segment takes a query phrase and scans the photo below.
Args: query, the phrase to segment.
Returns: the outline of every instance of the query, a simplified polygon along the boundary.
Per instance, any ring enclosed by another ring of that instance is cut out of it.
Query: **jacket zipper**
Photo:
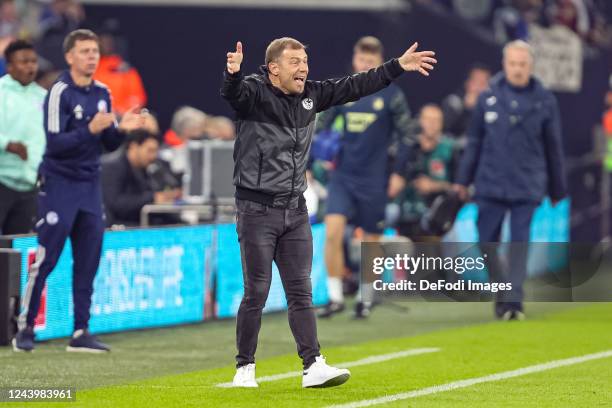
[[[262,171],[263,159],[263,152],[260,152],[259,157],[259,166],[258,171],[257,186],[259,189],[261,182]]]
[[[295,136],[295,140],[292,151],[293,173],[292,178],[292,182],[290,195],[287,201],[287,209],[289,206],[294,193],[295,184],[296,166],[297,168],[295,154],[298,141],[298,136],[299,132],[297,118],[297,113],[298,101],[294,105],[294,114]]]

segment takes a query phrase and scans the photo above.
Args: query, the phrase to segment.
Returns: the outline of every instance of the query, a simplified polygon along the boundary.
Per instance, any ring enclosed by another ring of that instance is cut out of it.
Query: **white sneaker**
[[[251,363],[238,368],[235,375],[233,379],[233,387],[238,387],[257,388],[258,384],[255,379],[255,364]]]
[[[318,388],[331,387],[340,385],[346,382],[350,377],[350,371],[347,369],[341,369],[327,365],[323,356],[318,356],[313,364],[308,369],[304,370],[302,381],[302,387],[307,388],[311,387]]]

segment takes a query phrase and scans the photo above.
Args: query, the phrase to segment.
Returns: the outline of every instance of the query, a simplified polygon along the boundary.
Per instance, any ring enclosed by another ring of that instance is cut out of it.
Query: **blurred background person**
[[[94,278],[98,270],[104,233],[104,217],[100,183],[100,157],[104,148],[115,150],[122,143],[126,133],[142,127],[143,123],[142,115],[133,111],[126,113],[119,123],[112,109],[112,103],[107,87],[93,79],[99,58],[98,36],[90,30],[77,30],[67,35],[62,48],[70,68],[63,73],[45,99],[44,127],[47,143],[40,169],[41,179],[40,192],[38,196],[38,220],[36,226],[38,245],[35,262],[29,266],[29,277],[18,322],[19,330],[13,340],[14,351],[32,351],[35,346],[34,324],[47,278],[55,268],[69,236],[74,256],[73,269],[73,297],[74,331],[66,350],[72,352],[107,352],[111,349],[89,332],[90,309],[92,300]]]
[[[400,219],[397,225],[399,234],[407,237],[416,242],[421,241],[430,241],[431,232],[423,230],[421,220],[433,202],[435,198],[449,191],[454,174],[454,168],[456,160],[456,142],[443,133],[444,118],[441,108],[435,104],[428,104],[422,107],[418,117],[419,129],[416,142],[409,146],[406,160],[402,167],[402,175],[407,181],[407,186],[399,195],[396,201],[400,206]]]
[[[327,213],[324,220],[326,229],[325,260],[328,273],[329,304],[319,312],[319,317],[329,317],[344,310],[344,301],[342,281],[346,264],[343,249],[343,243],[347,222],[365,229],[364,241],[378,241],[384,229],[385,212],[388,196],[396,196],[406,183],[399,174],[389,171],[389,147],[409,135],[410,113],[403,91],[393,83],[389,87],[354,102],[332,108],[320,114],[317,120],[318,131],[329,129],[338,116],[342,116],[344,125],[338,153],[328,189]],[[376,37],[367,36],[358,40],[354,47],[352,64],[355,73],[364,72],[379,66],[383,63],[383,45]],[[373,295],[372,285],[363,285],[360,298],[355,309],[355,317],[361,318],[369,316]]]
[[[205,134],[209,139],[226,141],[230,141],[235,139],[235,127],[233,121],[226,117],[222,116],[208,116],[205,127]]]
[[[39,32],[38,37],[35,43],[38,54],[53,66],[57,75],[63,69],[67,67],[62,50],[64,38],[71,32],[82,27],[86,17],[84,9],[78,1],[74,0],[53,0],[43,9],[39,19]]]
[[[103,197],[108,226],[115,225],[133,226],[140,224],[140,214],[142,207],[148,204],[172,204],[179,194],[175,189],[156,191],[153,181],[147,169],[157,158],[159,147],[158,136],[144,129],[131,132],[127,137],[124,148],[104,157],[102,161],[102,183]]]
[[[94,77],[108,86],[113,97],[113,110],[120,116],[133,107],[143,108],[147,102],[147,97],[141,77],[137,69],[129,64],[120,53],[118,48],[119,24],[117,20],[110,19],[104,22],[99,34],[100,36],[100,53],[101,51],[100,63]]]
[[[4,53],[6,48],[13,40],[17,38],[19,30],[19,24],[16,6],[14,0],[0,0],[0,77],[6,73],[6,61],[4,57]]]
[[[161,157],[170,164],[172,171],[176,174],[183,174],[186,172],[188,163],[188,152],[186,143],[190,140],[198,140],[204,138],[207,122],[207,115],[200,110],[189,106],[185,106],[178,109],[173,115],[170,130],[164,135],[164,140],[168,146],[161,152]]]
[[[473,110],[476,104],[479,95],[487,88],[491,75],[490,69],[482,64],[476,63],[470,69],[462,88],[456,92],[447,96],[442,102],[442,106],[444,125],[444,130],[449,133],[452,137],[460,139],[465,138]]]
[[[45,147],[45,138],[42,107],[47,92],[34,82],[37,72],[37,56],[32,44],[22,40],[16,40],[8,45],[4,53],[7,64],[7,74],[0,78],[0,234],[20,234],[32,232],[36,215],[36,185],[38,169]]]
[[[543,87],[539,80],[532,76],[534,60],[533,52],[528,43],[518,40],[507,44],[503,51],[503,71],[491,79],[490,88],[480,96],[468,134],[468,143],[461,160],[456,190],[463,198],[467,198],[467,186],[473,183],[475,190],[474,198],[478,206],[478,218],[477,225],[480,243],[501,242],[501,229],[506,213],[510,213],[510,238],[512,242],[527,243],[530,237],[530,226],[533,213],[545,196],[549,195],[554,205],[566,195],[566,180],[562,145],[560,117],[555,96]],[[496,298],[495,315],[506,320],[524,318],[522,286],[527,272],[526,249],[526,245],[511,247],[518,251],[510,256],[509,279],[513,290]]]

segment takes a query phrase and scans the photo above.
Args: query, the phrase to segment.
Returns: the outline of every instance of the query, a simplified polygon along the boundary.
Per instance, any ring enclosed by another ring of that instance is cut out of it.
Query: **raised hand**
[[[119,125],[119,130],[127,132],[145,127],[145,117],[146,113],[144,114],[139,113],[139,106],[135,106],[124,114]]]
[[[239,40],[236,44],[236,52],[227,52],[227,70],[231,75],[240,71],[240,67],[243,59],[242,44]]]
[[[429,76],[429,71],[433,70],[434,66],[438,61],[434,58],[435,52],[431,51],[426,51],[416,52],[418,45],[416,41],[398,60],[402,68],[406,71],[417,71],[425,76]]]

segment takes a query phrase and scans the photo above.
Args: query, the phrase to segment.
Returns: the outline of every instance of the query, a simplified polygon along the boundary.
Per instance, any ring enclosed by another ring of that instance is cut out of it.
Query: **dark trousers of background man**
[[[88,328],[93,290],[93,284],[100,260],[104,229],[101,188],[97,181],[73,181],[55,177],[50,177],[45,180],[41,187],[38,204],[39,221],[36,226],[38,237],[38,247],[35,261],[29,268],[25,294],[22,300],[22,311],[19,318],[19,328],[23,329],[26,325],[32,328],[39,309],[41,296],[47,278],[57,264],[67,239],[71,240],[73,260],[73,277],[74,331]]]
[[[0,235],[24,234],[32,232],[36,218],[37,198],[37,189],[23,192],[14,190],[0,183]]]
[[[507,292],[499,292],[502,296],[497,300],[508,302],[523,302],[523,285],[527,272],[527,266],[528,244],[530,236],[530,228],[532,216],[539,203],[531,201],[507,201],[481,198],[476,201],[478,208],[478,219],[477,224],[480,243],[500,242],[503,221],[508,212],[510,216],[510,240],[512,244],[510,248],[508,274],[502,263],[490,259],[490,263],[497,271],[493,273],[492,280],[495,281],[512,283],[512,290]]]
[[[312,302],[312,287],[310,277],[313,253],[311,228],[306,207],[302,200],[298,208],[293,209],[277,208],[246,200],[236,200],[237,208],[237,231],[240,244],[244,286],[244,295],[238,311],[236,332],[238,353],[236,357],[238,367],[255,362],[255,355],[263,310],[270,288],[272,277],[272,262],[276,262],[287,300],[289,324],[297,345],[298,354],[302,359],[305,367],[309,366],[319,354],[320,347],[317,339],[316,322]]]

